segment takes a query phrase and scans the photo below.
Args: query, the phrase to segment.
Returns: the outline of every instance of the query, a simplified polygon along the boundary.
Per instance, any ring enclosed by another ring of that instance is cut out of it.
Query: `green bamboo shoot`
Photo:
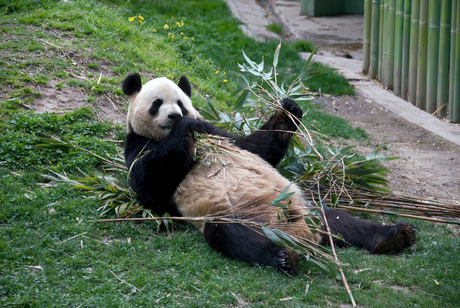
[[[410,45],[409,70],[408,96],[408,100],[415,105],[416,103],[417,76],[418,52],[419,26],[420,4],[420,0],[412,0],[411,6],[412,18],[411,24]]]
[[[449,119],[453,122],[454,99],[455,89],[455,85],[454,81],[455,73],[454,67],[455,67],[456,40],[457,22],[458,22],[457,18],[458,0],[453,0],[452,3],[451,27],[450,55],[450,65],[449,88],[449,106],[448,110],[449,114]]]
[[[429,18],[428,39],[427,62],[427,79],[426,102],[426,112],[433,113],[436,109],[437,89],[438,69],[439,42],[440,20],[440,1],[429,1]]]
[[[427,64],[427,58],[428,36],[428,22],[429,4],[429,0],[421,0],[420,5],[419,33],[419,42],[418,59],[417,78],[416,101],[416,106],[425,111],[426,103],[426,96]]]
[[[404,0],[404,10],[403,33],[402,60],[401,83],[401,98],[407,99],[408,86],[409,74],[409,66],[410,44],[410,38],[411,16],[411,0]]]
[[[394,70],[395,48],[395,36],[396,0],[390,0],[389,5],[388,33],[387,40],[388,38],[387,52],[388,56],[387,65],[386,70],[387,68],[386,80],[385,85],[387,88],[392,90],[394,85]]]
[[[371,78],[376,78],[378,71],[379,49],[380,43],[379,45],[380,39],[379,35],[380,27],[380,10],[381,0],[372,0],[372,6],[371,29],[371,34],[370,57],[370,63],[369,74]]]
[[[396,0],[395,23],[395,34],[394,69],[394,79],[393,90],[396,95],[401,96],[401,87],[402,65],[403,30],[404,8],[404,0]]]
[[[454,88],[453,107],[451,111],[452,117],[452,122],[460,122],[460,5],[457,3],[456,26],[456,36],[455,59],[455,66],[453,67],[454,71]]]
[[[438,117],[445,117],[448,104],[449,66],[450,40],[450,28],[451,16],[452,0],[442,0],[441,7],[440,32],[439,55],[438,85],[437,88],[438,93],[437,98],[436,110],[439,110],[437,114]]]
[[[370,50],[371,30],[372,0],[365,0],[364,5],[365,5],[364,10],[364,18],[363,49],[363,72],[366,76],[368,72],[370,64]]]

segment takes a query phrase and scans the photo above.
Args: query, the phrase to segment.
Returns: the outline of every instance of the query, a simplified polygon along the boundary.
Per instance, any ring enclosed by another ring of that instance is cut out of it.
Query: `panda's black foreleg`
[[[288,248],[282,247],[275,244],[268,238],[253,228],[236,223],[228,223],[211,221],[206,223],[204,231],[204,236],[207,242],[211,247],[229,257],[250,263],[273,267],[290,274],[296,274],[300,259],[299,255]]]
[[[397,252],[413,245],[416,240],[416,231],[415,227],[407,223],[399,223],[395,225],[383,225],[378,223],[357,218],[343,211],[337,210],[326,210],[325,214],[332,234],[340,236],[334,238],[334,245],[341,247],[351,245],[359,248],[363,248],[374,254],[385,254]],[[322,243],[329,243],[328,239],[324,238]]]
[[[282,102],[282,109],[278,109],[272,117],[257,131],[247,136],[235,139],[235,144],[240,148],[247,150],[252,153],[256,154],[275,167],[282,159],[286,155],[293,132],[295,132],[302,118],[303,113],[300,107],[291,99],[285,98]]]
[[[168,136],[158,143],[133,132],[127,133],[125,152],[126,167],[130,168],[130,185],[136,193],[137,197],[141,204],[150,209],[154,210],[155,213],[161,215],[166,212],[172,212],[176,209],[170,205],[170,200],[176,189],[185,176],[194,166],[193,138],[192,131],[202,131],[202,125],[198,120],[187,117],[182,117],[176,121],[173,128]]]

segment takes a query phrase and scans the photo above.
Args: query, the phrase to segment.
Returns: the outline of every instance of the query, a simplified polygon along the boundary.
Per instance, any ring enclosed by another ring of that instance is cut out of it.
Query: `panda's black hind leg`
[[[274,267],[289,274],[296,274],[300,259],[299,255],[290,249],[276,245],[268,238],[254,228],[235,223],[228,223],[211,221],[206,223],[204,231],[204,235],[206,240],[211,247],[229,257],[250,263]]]
[[[385,225],[370,221],[354,217],[346,212],[334,209],[325,211],[326,216],[332,234],[341,236],[341,238],[334,238],[334,244],[339,247],[348,246],[353,246],[366,249],[373,254],[386,254],[398,252],[413,245],[416,241],[416,228],[408,223],[401,223],[394,225]],[[322,242],[326,243],[329,241],[325,237]]]

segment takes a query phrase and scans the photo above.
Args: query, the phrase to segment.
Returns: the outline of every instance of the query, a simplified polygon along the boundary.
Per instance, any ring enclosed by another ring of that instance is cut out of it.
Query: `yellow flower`
[[[193,36],[191,39],[194,40]]]
[[[172,40],[175,36],[173,35],[171,35]]]
[[[130,22],[134,21],[137,17],[138,16],[132,16],[134,17],[131,17],[127,20]]]
[[[219,71],[218,69],[215,73],[217,73],[215,74],[219,73]]]
[[[224,79],[225,84],[227,82],[229,81],[226,79]]]
[[[189,38],[185,37],[184,36],[184,40],[187,40]]]
[[[141,25],[143,22],[140,18],[139,21]]]
[[[178,27],[182,27],[181,26],[180,22],[176,22],[176,24]]]
[[[180,32],[181,35],[185,34],[183,33],[185,32]]]
[[[166,30],[170,29],[169,28],[169,25],[165,24],[163,28]]]
[[[226,73],[227,72],[223,71],[224,75],[226,75]]]
[[[182,27],[184,25],[184,21],[182,20],[181,19],[181,23],[180,27]]]
[[[143,21],[144,19],[140,14],[138,15],[139,19]]]
[[[152,31],[156,33],[158,31],[156,29],[152,29],[154,30]]]

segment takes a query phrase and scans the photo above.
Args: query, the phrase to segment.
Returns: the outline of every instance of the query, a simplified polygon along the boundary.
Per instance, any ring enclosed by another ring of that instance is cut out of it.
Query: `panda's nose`
[[[168,118],[173,121],[174,121],[181,117],[182,115],[179,113],[172,113],[168,115]]]

